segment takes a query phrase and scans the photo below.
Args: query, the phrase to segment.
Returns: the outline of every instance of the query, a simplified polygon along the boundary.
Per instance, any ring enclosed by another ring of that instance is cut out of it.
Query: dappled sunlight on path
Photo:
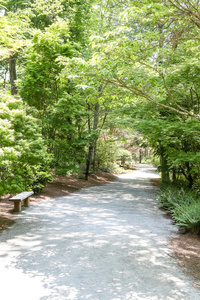
[[[82,299],[101,300],[127,300],[148,299],[152,300],[189,299],[200,299],[200,294],[192,285],[189,278],[184,275],[170,256],[170,252],[167,246],[168,238],[177,232],[170,220],[165,218],[157,206],[155,188],[149,183],[149,179],[158,177],[153,168],[149,166],[142,165],[135,172],[121,175],[116,182],[103,186],[84,189],[67,197],[57,198],[44,203],[36,204],[17,216],[17,220],[13,228],[4,232],[0,237],[0,246],[1,292],[8,290],[6,299],[52,299],[59,300],[63,299],[77,300]]]

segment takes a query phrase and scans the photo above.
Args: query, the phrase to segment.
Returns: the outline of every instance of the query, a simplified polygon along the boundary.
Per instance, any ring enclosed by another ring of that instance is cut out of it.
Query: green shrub
[[[132,162],[132,156],[131,152],[125,149],[121,148],[117,151],[116,159],[121,162],[119,163],[123,166],[127,166],[131,164]]]
[[[110,173],[119,174],[123,172],[122,168],[119,167],[119,165],[113,162],[114,163],[109,162],[111,163],[108,162],[105,169],[103,169],[101,170],[106,171]]]
[[[198,230],[199,232],[200,228],[200,200],[197,201],[193,199],[191,203],[189,204],[185,204],[177,205],[172,211],[172,215],[174,220],[176,221],[177,225],[179,225],[186,228]]]
[[[34,189],[36,185],[40,185],[40,190],[45,184],[46,178],[50,178],[50,168],[51,156],[48,152],[43,138],[40,132],[41,131],[37,120],[27,113],[23,102],[19,97],[15,98],[8,94],[0,93],[0,140],[1,144],[0,155],[0,195],[9,193],[12,194],[20,192],[29,189]]]
[[[36,167],[35,169],[32,173],[31,176],[29,175],[31,181],[28,187],[29,189],[34,191],[34,193],[38,193],[42,191],[42,190],[46,185],[48,181],[53,181],[53,178],[48,170],[45,170],[45,168],[40,168],[40,170],[39,171]]]
[[[169,184],[167,185],[161,186],[161,191],[160,189],[158,201],[163,207],[171,212],[173,218],[177,224],[183,227],[190,229],[200,230],[200,201],[199,196],[197,190],[191,190]]]
[[[64,176],[67,175],[71,174],[75,174],[81,171],[80,170],[78,167],[77,167],[73,165],[68,165],[70,166],[65,167],[67,166],[60,168],[62,167],[59,167],[55,168],[55,174],[58,175]]]
[[[182,187],[178,187],[174,185],[170,184],[166,184],[168,185],[162,185],[159,194],[158,202],[166,209],[171,210],[177,206],[178,205],[183,203],[186,204],[190,204],[193,199],[198,197],[197,196],[196,191],[192,191],[187,189],[185,189]]]

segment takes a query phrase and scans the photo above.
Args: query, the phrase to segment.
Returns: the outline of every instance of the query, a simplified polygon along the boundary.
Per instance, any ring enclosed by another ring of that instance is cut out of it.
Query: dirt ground
[[[178,260],[180,266],[184,267],[186,273],[190,274],[194,279],[194,285],[199,288],[200,288],[200,237],[194,234],[190,233],[186,233],[184,234],[180,234],[176,237],[173,238],[170,243],[170,248],[171,248],[173,252],[173,256]]]
[[[69,195],[69,194],[82,188],[87,187],[95,186],[105,184],[115,180],[116,176],[112,174],[104,172],[99,171],[95,173],[95,178],[90,176],[88,181],[82,180],[84,179],[79,179],[74,176],[56,176],[54,181],[52,183],[48,183],[44,190],[40,193],[31,197],[30,199],[32,204],[43,201],[48,201],[49,198]],[[171,240],[170,245],[173,255],[178,261],[181,266],[184,267],[187,273],[194,277],[195,285],[200,289],[200,236],[194,235],[190,233],[179,234],[179,235]],[[5,195],[0,201],[0,232],[5,229],[9,227],[14,223],[13,218],[14,214],[13,209],[13,203],[8,201],[11,195]],[[154,181],[153,184],[157,185]]]

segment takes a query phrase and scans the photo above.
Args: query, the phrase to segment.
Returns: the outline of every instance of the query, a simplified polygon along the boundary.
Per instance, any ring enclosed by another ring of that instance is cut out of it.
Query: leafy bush
[[[132,160],[132,156],[131,152],[125,149],[121,148],[120,148],[117,153],[116,157],[119,162],[120,160],[120,164],[123,166],[127,166],[131,164]]]
[[[75,174],[79,172],[80,172],[80,168],[77,167],[73,165],[70,165],[66,167],[58,167],[54,169],[56,170],[54,170],[56,175],[60,175],[63,176],[71,174]]]
[[[121,173],[121,168],[120,170],[119,164],[124,166],[128,166],[131,164],[132,160],[132,156],[131,152],[123,148],[121,148],[119,142],[111,136],[104,134],[99,139],[97,143],[96,158],[96,163],[97,167],[103,170],[108,170],[109,172],[116,173]]]
[[[172,211],[172,215],[174,220],[176,221],[177,225],[179,225],[186,228],[194,229],[199,231],[200,229],[200,200],[197,200],[197,201],[193,199],[190,204],[185,204],[177,205]]]
[[[101,170],[106,171],[111,173],[118,174],[119,174],[123,172],[123,169],[119,167],[120,166],[116,163],[107,163],[107,167],[104,169]]]
[[[49,164],[50,166],[51,156],[47,153],[47,148],[42,137],[38,123],[35,119],[26,113],[26,109],[21,99],[12,97],[12,96],[5,94],[0,94],[0,140],[1,144],[0,155],[0,195],[8,193],[17,193],[29,188],[34,189],[35,179],[41,177],[49,178],[50,174]],[[43,185],[44,187],[44,178],[39,182],[43,181]]]
[[[158,202],[166,209],[171,210],[176,207],[176,205],[182,204],[183,203],[187,204],[191,203],[192,199],[197,196],[195,191],[190,191],[187,189],[182,188],[184,187],[179,187],[172,184],[165,184],[167,185],[162,185],[159,194]]]
[[[170,184],[162,186],[160,191],[158,201],[163,207],[171,212],[173,218],[177,224],[183,227],[190,229],[200,230],[200,201],[199,196],[197,190],[191,190],[181,187]]]
[[[39,193],[46,185],[48,181],[53,181],[53,177],[51,175],[48,171],[44,171],[43,170],[39,171],[35,172],[36,173],[32,175],[32,180],[29,186],[29,190],[30,189],[34,191],[34,193]]]

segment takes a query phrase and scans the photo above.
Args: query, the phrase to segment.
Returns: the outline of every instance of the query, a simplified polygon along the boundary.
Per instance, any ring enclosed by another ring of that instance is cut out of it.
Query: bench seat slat
[[[17,195],[16,195],[9,199],[9,201],[21,200],[21,201],[27,198],[28,197],[29,197],[35,193],[31,191],[27,191],[29,192],[23,192]]]

